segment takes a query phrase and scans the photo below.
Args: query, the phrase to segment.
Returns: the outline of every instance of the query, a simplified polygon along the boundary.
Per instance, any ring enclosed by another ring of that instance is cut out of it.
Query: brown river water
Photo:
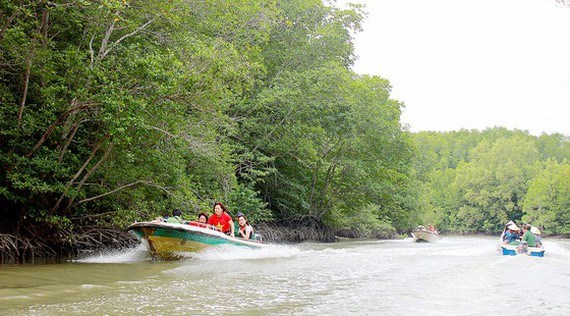
[[[494,237],[445,237],[436,243],[414,243],[410,238],[402,240],[345,240],[332,244],[306,243],[295,245],[275,245],[265,249],[253,250],[234,247],[212,249],[175,261],[154,261],[141,247],[134,249],[60,263],[7,265],[0,266],[0,315],[304,315],[570,315],[570,239],[545,240],[545,258],[522,256],[501,256]]]

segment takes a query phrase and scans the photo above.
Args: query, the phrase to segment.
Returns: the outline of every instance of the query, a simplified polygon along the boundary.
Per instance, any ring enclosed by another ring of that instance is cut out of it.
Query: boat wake
[[[90,256],[84,258],[71,260],[72,262],[85,263],[122,263],[135,262],[148,261],[150,257],[143,244],[139,244],[136,248],[132,248],[125,250],[117,250],[96,255]]]
[[[202,251],[194,253],[178,253],[185,257],[211,261],[245,260],[269,259],[274,258],[290,258],[298,255],[301,251],[295,247],[287,245],[270,245],[267,247],[255,249],[230,245],[220,245],[220,246],[208,248]]]
[[[546,250],[546,254],[544,255],[551,257],[566,258],[570,258],[570,250],[560,245],[562,242],[546,240],[547,241],[543,241],[544,246]]]
[[[301,251],[295,247],[287,245],[273,245],[258,249],[229,245],[220,245],[220,246],[208,248],[201,251],[193,253],[185,252],[179,252],[175,253],[182,259],[196,259],[210,261],[247,260],[279,258],[287,258],[297,256]],[[142,244],[134,248],[123,250],[119,250],[86,257],[79,259],[70,260],[71,262],[84,263],[118,263],[141,262],[153,260]]]

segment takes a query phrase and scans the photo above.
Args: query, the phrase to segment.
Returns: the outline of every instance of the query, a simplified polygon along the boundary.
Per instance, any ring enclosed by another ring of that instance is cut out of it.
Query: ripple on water
[[[406,241],[345,241],[334,244],[304,244],[296,246],[278,246],[267,251],[250,251],[242,248],[221,252],[208,252],[188,259],[171,262],[129,261],[129,254],[106,256],[93,261],[0,270],[0,282],[9,286],[0,287],[0,315],[62,315],[123,314],[182,315],[315,315],[319,314],[334,315],[348,314],[367,315],[407,315],[418,313],[425,315],[496,315],[498,311],[512,310],[522,315],[566,315],[570,308],[567,298],[570,288],[569,250],[550,240],[545,258],[499,255],[495,238],[464,238],[446,237],[436,244],[419,244]]]

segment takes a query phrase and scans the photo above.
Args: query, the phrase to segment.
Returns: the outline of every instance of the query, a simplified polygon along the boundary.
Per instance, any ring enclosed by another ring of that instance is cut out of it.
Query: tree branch
[[[57,126],[69,115],[75,112],[77,112],[83,109],[88,108],[95,104],[90,103],[86,103],[69,109],[61,114],[55,122],[51,124],[38,142],[37,144],[24,156],[28,158],[34,154],[41,146],[53,132]],[[76,103],[75,98],[71,103],[73,104]]]
[[[24,84],[20,106],[18,113],[18,118],[17,122],[18,129],[20,126],[24,108],[26,103],[29,84],[31,73],[31,71],[32,61],[35,49],[36,42],[37,41],[33,40],[30,50],[29,54],[26,59],[26,67],[24,80]]]
[[[85,170],[87,166],[95,156],[95,155],[99,149],[104,140],[109,137],[107,134],[106,136],[100,139],[99,140],[94,147],[89,157],[82,166],[70,180],[66,186],[64,191],[54,206],[51,211],[51,214],[54,214],[63,200],[67,195],[70,189],[74,182],[81,174]]]
[[[114,30],[115,25],[115,21],[113,19],[111,23],[105,33],[105,35],[101,43],[101,44],[98,55],[98,60],[100,60],[103,58],[103,54],[107,49],[107,48],[109,41],[111,35]]]
[[[166,188],[158,185],[151,181],[145,180],[138,180],[125,185],[124,185],[105,193],[92,197],[81,200],[74,204],[74,206],[83,203],[91,201],[102,198],[122,190],[133,186],[139,184],[144,184],[148,186],[158,188],[171,196],[171,192]],[[194,193],[198,196],[196,197],[202,198],[195,192]]]
[[[31,70],[35,53],[36,45],[39,38],[44,38],[41,35],[43,29],[47,34],[47,28],[49,12],[45,7],[42,11],[42,15],[41,22],[38,26],[35,33],[39,36],[32,36],[32,40],[30,49],[28,55],[26,59],[26,67],[24,80],[24,84],[20,106],[18,113],[18,121],[17,126],[20,127],[24,108],[27,100],[27,96],[29,88],[29,83],[31,75]]]
[[[94,56],[93,43],[95,36],[96,35],[93,35],[89,43],[90,61],[90,67],[92,70],[94,63]]]
[[[101,60],[107,56],[110,51],[124,40],[138,33],[147,27],[151,23],[155,21],[155,19],[151,19],[141,26],[136,29],[132,32],[121,37],[109,46],[108,44],[111,34],[114,30],[115,23],[114,20],[108,29],[106,33],[99,52],[98,59]]]
[[[15,18],[20,12],[23,6],[23,0],[21,0],[18,9],[14,11],[12,15],[6,20],[6,23],[0,31],[0,41],[2,40],[4,36],[10,25]]]
[[[121,186],[115,189],[105,193],[92,197],[81,200],[75,204],[79,204],[87,202],[98,199],[122,190],[133,186],[138,184],[148,182],[144,180],[137,180],[137,181]]]
[[[77,132],[79,128],[79,127],[84,120],[80,120],[76,122],[75,122],[72,127],[71,134],[69,134],[64,138],[67,138],[63,147],[61,148],[59,157],[58,158],[58,162],[61,163],[66,152],[68,147],[72,141]]]
[[[107,148],[103,156],[83,177],[80,181],[76,188],[77,191],[80,191],[87,180],[98,168],[102,163],[104,161],[105,161],[111,151],[113,147],[113,146],[112,142]],[[69,209],[73,203],[75,196],[68,201],[68,203],[66,209]]]
[[[110,212],[99,213],[101,214],[88,215],[76,217],[70,218],[70,220],[75,221],[75,220],[88,219],[97,218],[117,213],[117,211],[108,211]],[[81,203],[81,200],[80,202],[77,203]]]

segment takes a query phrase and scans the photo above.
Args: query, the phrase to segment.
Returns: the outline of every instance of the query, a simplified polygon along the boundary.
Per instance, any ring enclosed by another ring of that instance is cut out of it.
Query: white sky
[[[557,6],[553,0],[340,0],[338,2],[364,3],[369,14],[363,26],[364,31],[356,35],[356,54],[360,57],[353,68],[357,73],[378,75],[389,80],[393,88],[391,97],[405,103],[402,121],[414,132],[427,130],[440,131],[458,130],[462,128],[482,130],[489,127],[499,126],[527,131],[534,135],[557,133],[570,134],[570,9]]]

